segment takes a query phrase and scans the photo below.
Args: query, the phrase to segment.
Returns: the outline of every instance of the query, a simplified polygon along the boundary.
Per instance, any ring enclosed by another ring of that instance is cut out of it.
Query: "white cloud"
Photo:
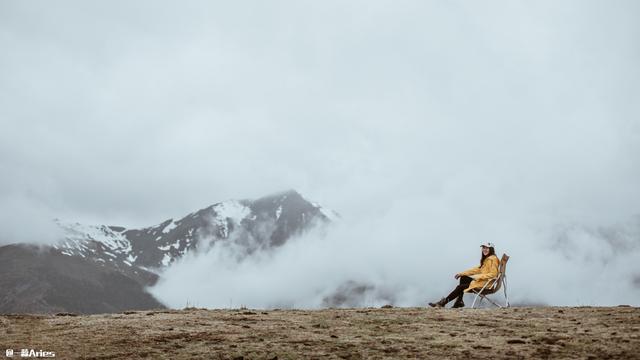
[[[638,45],[637,2],[609,4],[588,1],[488,2],[337,2],[215,3],[111,2],[102,4],[73,1],[56,3],[7,1],[0,4],[0,46],[5,50],[0,60],[0,157],[2,210],[3,243],[13,242],[23,224],[14,220],[32,212],[87,222],[142,226],[184,214],[223,199],[255,197],[290,187],[341,212],[357,229],[374,228],[406,246],[389,264],[401,267],[420,266],[409,249],[434,250],[448,258],[428,269],[428,281],[434,288],[446,285],[440,274],[451,260],[474,258],[469,247],[480,240],[497,239],[515,254],[540,241],[534,230],[572,222],[593,226],[621,222],[640,212],[640,151]],[[379,239],[382,248],[396,248]],[[396,274],[409,276],[409,269]]]

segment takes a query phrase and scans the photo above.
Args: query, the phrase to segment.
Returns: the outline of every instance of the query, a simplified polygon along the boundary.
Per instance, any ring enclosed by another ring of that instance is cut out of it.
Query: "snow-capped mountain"
[[[278,247],[293,236],[338,219],[337,214],[305,199],[296,191],[288,191],[253,200],[231,200],[215,204],[177,219],[168,219],[157,225],[138,229],[101,225],[85,225],[55,220],[65,233],[65,238],[53,246],[37,246],[26,244],[0,246],[0,313],[23,312],[53,313],[60,312],[93,313],[116,312],[131,309],[150,309],[164,306],[146,291],[146,287],[154,284],[159,278],[160,270],[191,251],[220,242],[232,242],[248,253]]]
[[[231,200],[218,203],[189,214],[179,219],[168,219],[157,225],[138,229],[128,229],[118,226],[86,225],[56,221],[64,229],[66,236],[60,243],[54,246],[64,254],[71,256],[79,256],[120,268],[137,267],[147,270],[154,270],[167,266],[189,252],[201,247],[207,247],[218,241],[233,241],[242,246],[248,253],[261,249],[269,248],[281,245],[290,237],[310,229],[315,226],[328,223],[338,218],[337,214],[303,198],[298,192],[292,190],[253,200]]]

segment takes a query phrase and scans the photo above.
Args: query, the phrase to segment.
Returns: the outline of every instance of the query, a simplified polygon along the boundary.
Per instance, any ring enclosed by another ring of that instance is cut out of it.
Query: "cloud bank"
[[[217,286],[229,294],[241,279],[257,289],[233,300],[264,306],[293,299],[295,304],[314,306],[322,296],[322,285],[303,287],[299,296],[264,295],[260,287],[278,289],[278,277],[297,284],[290,265],[302,258],[311,270],[323,269],[329,278],[315,281],[329,288],[350,277],[398,288],[404,305],[451,290],[451,275],[476,263],[478,242],[490,240],[512,255],[513,296],[557,303],[603,304],[640,301],[629,279],[640,272],[629,257],[637,253],[637,235],[629,252],[612,254],[614,260],[605,265],[579,257],[568,260],[555,242],[557,225],[575,224],[588,229],[631,223],[640,210],[640,142],[638,4],[629,0],[608,4],[594,1],[482,2],[304,2],[180,3],[118,1],[101,4],[72,1],[55,3],[7,1],[0,4],[0,44],[5,51],[0,60],[0,153],[1,243],[50,240],[47,220],[54,217],[127,226],[145,226],[229,198],[254,198],[289,187],[341,213],[346,224],[323,239],[300,239],[267,258],[236,266],[223,261],[207,269],[205,257],[193,259],[194,271],[176,266],[176,274],[208,269],[228,275]],[[597,252],[600,242],[594,236],[571,235],[576,248]],[[272,276],[260,282],[246,280],[254,270]],[[184,302],[165,291],[161,295],[177,306]],[[546,295],[556,288],[562,295]],[[195,292],[193,298],[208,298]]]

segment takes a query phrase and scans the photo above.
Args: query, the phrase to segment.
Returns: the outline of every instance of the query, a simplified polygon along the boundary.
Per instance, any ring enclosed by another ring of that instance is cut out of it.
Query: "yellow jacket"
[[[493,286],[494,280],[488,280],[498,276],[499,270],[499,264],[500,262],[496,255],[492,255],[484,259],[482,266],[478,266],[474,267],[462,272],[458,273],[458,275],[463,276],[468,276],[475,275],[475,278],[464,292],[469,292],[474,288],[481,289],[488,281],[490,282],[485,288],[490,288]]]

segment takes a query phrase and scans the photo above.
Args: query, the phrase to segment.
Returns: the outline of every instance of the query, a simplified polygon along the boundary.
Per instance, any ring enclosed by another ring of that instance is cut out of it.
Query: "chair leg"
[[[491,298],[485,297],[485,299],[497,307],[502,308],[504,307],[495,302],[490,299]]]
[[[484,294],[483,296],[482,293],[485,289],[489,283],[489,281],[487,281],[484,285],[479,292],[476,293],[476,299],[475,297],[474,301],[472,305],[472,308],[474,308],[476,301],[478,298],[478,296],[482,296],[480,297],[484,298]],[[482,302],[482,299],[481,300]]]
[[[505,299],[505,306],[503,306],[491,300],[491,299],[484,295],[482,293],[486,286],[481,289],[479,293],[475,293],[476,295],[472,304],[471,308],[475,308],[478,298],[480,298],[480,302],[478,302],[478,306],[481,305],[482,301],[486,299],[488,301],[492,304],[499,308],[510,307],[510,306],[507,293],[507,288],[506,275],[503,277],[498,281],[502,281],[503,288]]]
[[[472,303],[471,308],[475,308],[475,304],[479,296],[479,294],[476,294],[474,298],[474,301]]]
[[[507,289],[506,274],[503,279],[503,288],[505,299],[505,307],[510,307],[509,301],[507,293]]]
[[[476,303],[479,298],[480,300],[480,302],[478,302],[478,306],[480,305],[482,301],[485,297],[484,295],[476,293],[476,297],[475,297],[473,302],[471,308],[475,308]]]

